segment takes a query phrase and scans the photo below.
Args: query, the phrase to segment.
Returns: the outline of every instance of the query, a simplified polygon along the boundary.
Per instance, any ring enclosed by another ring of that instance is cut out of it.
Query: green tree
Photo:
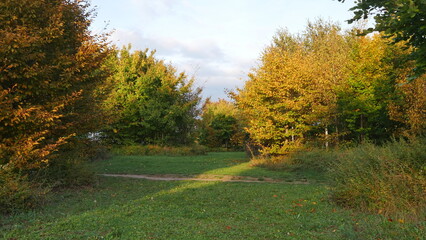
[[[375,27],[367,30],[366,32],[370,32],[375,31],[384,32],[387,37],[393,38],[394,42],[405,42],[414,49],[411,54],[412,58],[417,61],[417,67],[415,70],[419,76],[426,71],[426,1],[422,0],[357,0],[355,6],[351,9],[354,13],[354,17],[348,22],[350,23],[362,19],[366,19],[368,16],[373,15],[376,23]],[[344,2],[346,0],[339,0],[340,2]]]
[[[154,57],[154,50],[148,54],[148,50],[130,52],[130,46],[116,52],[109,65],[116,71],[110,80],[113,86],[112,92],[105,103],[107,111],[111,113],[112,123],[104,132],[108,138],[117,144],[149,144],[172,145],[187,144],[192,142],[195,120],[198,115],[198,106],[200,99],[199,94],[202,92],[200,88],[193,89],[194,79],[188,79],[184,73],[177,74],[175,68]]]
[[[350,70],[349,75],[341,89],[338,93],[339,116],[343,125],[343,130],[347,130],[345,138],[351,140],[363,141],[365,138],[381,141],[387,140],[402,124],[391,120],[389,109],[392,102],[398,101],[401,96],[397,89],[396,84],[402,77],[405,81],[405,76],[401,76],[399,68],[403,67],[405,63],[402,57],[406,54],[399,45],[390,45],[389,40],[385,39],[379,34],[371,36],[362,36],[356,37],[354,34],[351,38],[351,60],[347,63]]]
[[[238,110],[234,104],[223,99],[213,102],[207,99],[202,109],[201,118],[198,123],[198,139],[199,143],[211,147],[218,147],[235,148],[242,147],[245,135],[243,129],[243,120]]]

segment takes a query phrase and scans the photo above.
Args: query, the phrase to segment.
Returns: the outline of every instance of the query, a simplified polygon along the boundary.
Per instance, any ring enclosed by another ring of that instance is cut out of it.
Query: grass
[[[328,150],[315,148],[298,152],[286,157],[276,158],[261,158],[253,160],[253,165],[273,169],[285,169],[290,170],[303,169],[303,171],[310,169],[327,176],[332,190],[333,200],[340,205],[366,212],[379,213],[388,217],[402,219],[406,221],[424,221],[426,217],[426,138],[421,137],[406,139],[396,139],[377,145],[370,142],[365,142],[350,148],[337,148]]]
[[[68,190],[51,195],[44,207],[33,211],[22,212],[0,217],[0,239],[234,239],[423,239],[426,224],[401,223],[396,219],[391,220],[378,215],[370,215],[358,213],[335,206],[329,202],[329,191],[326,185],[313,181],[308,185],[295,185],[271,183],[195,182],[185,181],[172,182],[100,177],[96,185],[90,188]],[[251,167],[242,153],[214,153],[206,156],[196,157],[123,157],[117,156],[105,162],[97,162],[92,166],[97,173],[151,173],[199,174],[203,173],[228,174],[273,177],[296,177],[296,172],[287,174]]]
[[[308,179],[314,181],[322,181],[324,176],[314,171],[307,170],[299,171],[272,171],[264,168],[252,166],[244,152],[212,152],[207,155],[199,156],[183,156],[179,157],[163,156],[116,156],[104,161],[94,163],[93,168],[96,173],[137,174],[171,174],[194,175],[204,174],[219,175],[247,176],[260,178],[265,177],[277,179],[283,179],[288,181]]]

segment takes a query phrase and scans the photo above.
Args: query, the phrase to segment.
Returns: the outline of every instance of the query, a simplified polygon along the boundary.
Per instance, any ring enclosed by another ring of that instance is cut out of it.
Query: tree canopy
[[[420,75],[426,71],[426,1],[422,0],[356,0],[356,4],[353,8],[349,9],[355,13],[349,23],[362,19],[366,19],[371,15],[373,15],[376,23],[375,27],[367,30],[367,32],[377,31],[385,33],[387,37],[391,37],[396,42],[405,42],[410,46],[414,48],[414,50],[411,54],[412,58],[418,62],[415,71]],[[340,2],[344,2],[346,0],[339,0]]]
[[[407,133],[420,134],[424,129],[424,98],[418,91],[424,87],[424,75],[409,84],[397,85],[407,81],[406,77],[413,67],[412,63],[404,60],[410,50],[402,48],[402,44],[389,44],[390,40],[377,33],[369,36],[356,36],[356,29],[344,33],[334,24],[320,20],[309,24],[304,32],[293,35],[284,30],[279,31],[273,39],[271,45],[265,49],[261,57],[261,64],[249,74],[249,78],[244,87],[240,89],[233,96],[239,109],[247,119],[247,130],[252,140],[262,148],[264,154],[280,155],[289,153],[309,144],[320,144],[326,147],[346,141],[363,141],[367,139],[383,141],[396,134]]]
[[[130,52],[130,46],[122,49],[113,56],[109,65],[115,72],[111,78],[112,91],[105,103],[106,110],[111,113],[112,122],[104,132],[107,138],[116,144],[148,144],[175,145],[191,143],[195,127],[195,118],[198,114],[200,88],[193,88],[194,79],[188,79],[184,72],[178,74],[173,66],[155,58],[155,51],[138,51]]]
[[[91,15],[87,1],[49,0],[23,0],[19,1],[7,0],[0,2],[0,134],[0,165],[23,170],[43,167],[47,166],[58,150],[75,136],[80,136],[97,129],[100,125],[99,111],[96,104],[99,98],[95,97],[95,90],[106,77],[106,71],[102,70],[102,65],[110,49],[102,36],[95,36],[90,33]]]
[[[202,109],[201,119],[198,122],[198,142],[203,145],[206,145],[210,147],[216,147],[235,148],[242,147],[245,135],[243,129],[243,118],[235,105],[231,102],[221,99],[215,102],[207,99]]]

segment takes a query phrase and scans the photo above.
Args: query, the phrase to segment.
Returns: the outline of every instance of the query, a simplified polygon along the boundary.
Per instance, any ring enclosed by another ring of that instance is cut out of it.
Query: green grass
[[[212,152],[207,155],[199,156],[183,156],[179,157],[165,156],[116,156],[104,161],[93,163],[93,169],[98,173],[134,174],[171,174],[194,175],[204,174],[219,175],[246,176],[262,178],[263,177],[278,179],[283,179],[288,181],[308,179],[314,181],[321,181],[325,177],[314,171],[307,170],[301,171],[272,171],[264,168],[251,166],[245,153],[241,152]]]
[[[326,185],[313,182],[308,185],[295,185],[271,183],[234,183],[230,182],[152,181],[147,180],[99,177],[97,184],[91,188],[68,190],[51,195],[44,207],[33,211],[17,213],[0,217],[0,239],[234,239],[411,239],[420,239],[424,236],[425,224],[400,223],[395,219],[390,220],[378,215],[366,215],[339,208],[329,202],[329,191]],[[104,162],[96,162],[94,169],[98,172],[131,173],[169,173],[192,174],[211,172],[240,175],[249,174],[258,174],[267,177],[279,177],[281,173],[249,167],[243,154],[237,153],[215,153],[202,157],[141,157],[137,158],[117,157]]]

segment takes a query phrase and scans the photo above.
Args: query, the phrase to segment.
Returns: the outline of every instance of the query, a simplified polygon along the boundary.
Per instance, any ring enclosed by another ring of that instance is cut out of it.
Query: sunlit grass
[[[266,183],[249,183],[174,181],[154,181],[134,179],[99,177],[99,183],[91,188],[69,190],[54,194],[43,208],[34,211],[17,213],[8,217],[4,216],[0,219],[0,239],[186,239],[319,239],[422,239],[425,223],[418,224],[402,223],[395,219],[390,220],[381,216],[362,214],[346,210],[329,202],[329,191],[324,184],[293,185]],[[205,157],[204,174],[223,173],[240,175],[253,170],[244,162],[226,165],[240,154],[219,154],[229,159],[224,164],[210,163],[211,158]],[[196,166],[187,164],[186,168],[195,173],[201,170]],[[164,165],[163,170],[170,168]],[[215,170],[218,165],[223,166]]]
[[[92,165],[95,171],[100,174],[104,173],[115,174],[171,174],[194,175],[220,175],[243,176],[262,178],[266,178],[281,179],[287,181],[308,180],[312,181],[323,180],[324,176],[312,170],[286,171],[271,171],[260,167],[252,166],[244,152],[216,152],[203,156],[183,156],[179,157],[163,156],[114,156],[106,161],[96,162]]]
[[[160,182],[134,179],[108,178],[103,177],[96,188],[79,191],[68,191],[55,195],[43,210],[18,214],[2,220],[0,238],[5,239],[15,238],[22,239],[189,239],[378,239],[415,239],[421,235],[419,226],[390,221],[379,216],[356,214],[330,204],[327,198],[327,189],[322,185],[294,185],[200,182]]]

